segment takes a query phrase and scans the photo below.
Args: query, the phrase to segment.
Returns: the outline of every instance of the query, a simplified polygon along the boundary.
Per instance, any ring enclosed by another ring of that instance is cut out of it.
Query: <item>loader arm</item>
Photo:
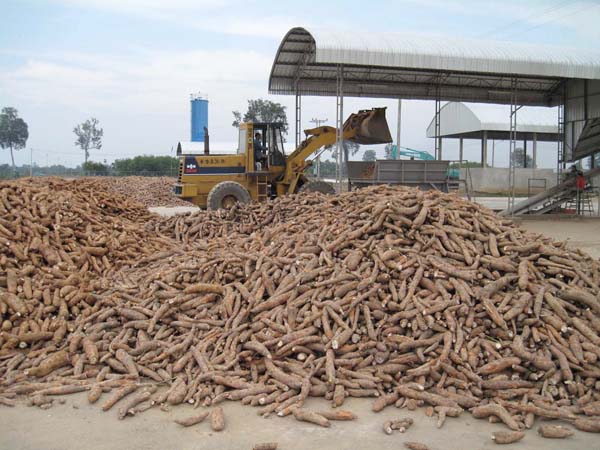
[[[280,183],[286,186],[289,193],[294,192],[298,178],[311,164],[306,160],[321,148],[336,143],[336,129],[328,126],[323,126],[304,131],[308,137],[287,157],[284,175]],[[370,110],[364,110],[351,115],[344,124],[342,138],[362,144],[379,144],[393,142],[385,116],[385,108],[374,108]]]

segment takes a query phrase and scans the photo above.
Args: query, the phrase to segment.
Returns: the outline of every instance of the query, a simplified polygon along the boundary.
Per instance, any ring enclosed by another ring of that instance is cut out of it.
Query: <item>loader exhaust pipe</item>
[[[204,155],[208,155],[210,154],[209,147],[209,137],[208,128],[206,127],[204,127],[204,135],[205,133],[204,142]]]

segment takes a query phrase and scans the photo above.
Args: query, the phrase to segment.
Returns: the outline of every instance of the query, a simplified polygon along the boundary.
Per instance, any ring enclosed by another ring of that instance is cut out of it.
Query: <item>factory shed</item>
[[[440,129],[437,138],[441,141],[438,145],[441,151],[443,139],[459,139],[459,159],[463,160],[463,139],[473,139],[481,141],[481,156],[482,166],[487,159],[488,140],[510,140],[510,122],[497,122],[480,111],[479,112],[460,102],[448,102],[440,108]],[[523,121],[517,123],[515,140],[524,142],[525,151],[527,151],[527,143],[532,141],[532,153],[534,167],[537,159],[537,142],[557,142],[559,136],[557,125],[540,121],[534,112],[525,110],[522,116]],[[436,138],[435,117],[433,117],[426,131],[427,137]]]
[[[557,178],[567,163],[592,155],[600,148],[600,51],[496,41],[465,39],[392,32],[342,31],[297,27],[289,30],[282,40],[274,59],[269,80],[269,93],[274,94],[295,95],[296,145],[301,141],[301,96],[336,96],[336,129],[341,129],[343,118],[343,96],[434,100],[436,104],[435,136],[440,137],[440,110],[442,101],[489,103],[510,105],[509,128],[511,154],[516,148],[519,110],[524,106],[557,107],[558,148]],[[510,165],[509,185],[514,186],[514,164]],[[436,139],[435,157],[440,159],[440,139]],[[338,147],[341,151],[341,133],[338,131]],[[340,170],[337,179],[341,183]]]
[[[292,28],[284,38],[276,54],[269,81],[269,92],[273,94],[335,96],[338,92],[339,66],[343,66],[343,93],[347,96],[465,101],[485,103],[511,104],[511,93],[517,93],[519,105],[554,106],[562,103],[560,83],[565,79],[600,79],[600,53],[565,48],[507,42],[462,39],[399,33],[344,32],[318,29]]]

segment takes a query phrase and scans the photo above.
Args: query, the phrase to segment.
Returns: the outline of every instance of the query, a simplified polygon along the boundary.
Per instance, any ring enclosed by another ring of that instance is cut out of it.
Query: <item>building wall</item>
[[[473,189],[476,192],[491,194],[505,194],[510,192],[509,181],[509,168],[469,168],[472,181]],[[527,195],[528,191],[528,179],[546,179],[546,188],[550,188],[556,184],[556,172],[552,169],[515,168],[515,193],[522,195]],[[543,185],[543,181],[532,181],[532,187],[531,191],[532,195],[541,192]],[[461,179],[466,179],[467,175],[466,169],[461,169]]]
[[[564,146],[564,153],[566,161],[578,160],[593,153],[599,149],[589,147],[578,151],[576,147],[581,134],[587,122],[593,119],[600,118],[600,80],[568,80],[566,84],[564,119],[564,133],[565,137]]]

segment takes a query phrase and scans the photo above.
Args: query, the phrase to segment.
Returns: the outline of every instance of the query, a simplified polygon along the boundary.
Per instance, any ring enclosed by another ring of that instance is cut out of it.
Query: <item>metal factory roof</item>
[[[404,33],[375,33],[362,31],[342,32],[297,27],[290,30],[282,40],[273,64],[269,81],[269,92],[273,94],[291,94],[336,96],[338,66],[342,66],[344,96],[355,96],[416,99],[434,99],[439,96],[440,100],[510,104],[511,89],[516,88],[518,104],[546,106],[562,103],[562,96],[559,90],[560,82],[565,79],[600,79],[600,52],[518,43],[424,36]],[[517,85],[510,85],[514,76]]]
[[[440,108],[440,137],[447,138],[481,139],[486,131],[488,139],[509,140],[510,124],[506,122],[498,122],[493,120],[491,111],[483,109],[481,105],[471,108],[460,102],[448,102]],[[535,133],[537,141],[558,141],[558,128],[555,116],[553,125],[551,121],[544,123],[540,119],[540,115],[548,118],[548,114],[540,114],[539,109],[550,111],[545,108],[523,108],[517,114],[517,140],[525,139],[532,140]],[[431,138],[436,137],[435,130],[435,116],[427,128],[426,135]],[[492,105],[483,105],[489,107]]]
[[[177,154],[200,154],[204,152],[205,146],[204,142],[188,141],[179,141],[177,147]]]

